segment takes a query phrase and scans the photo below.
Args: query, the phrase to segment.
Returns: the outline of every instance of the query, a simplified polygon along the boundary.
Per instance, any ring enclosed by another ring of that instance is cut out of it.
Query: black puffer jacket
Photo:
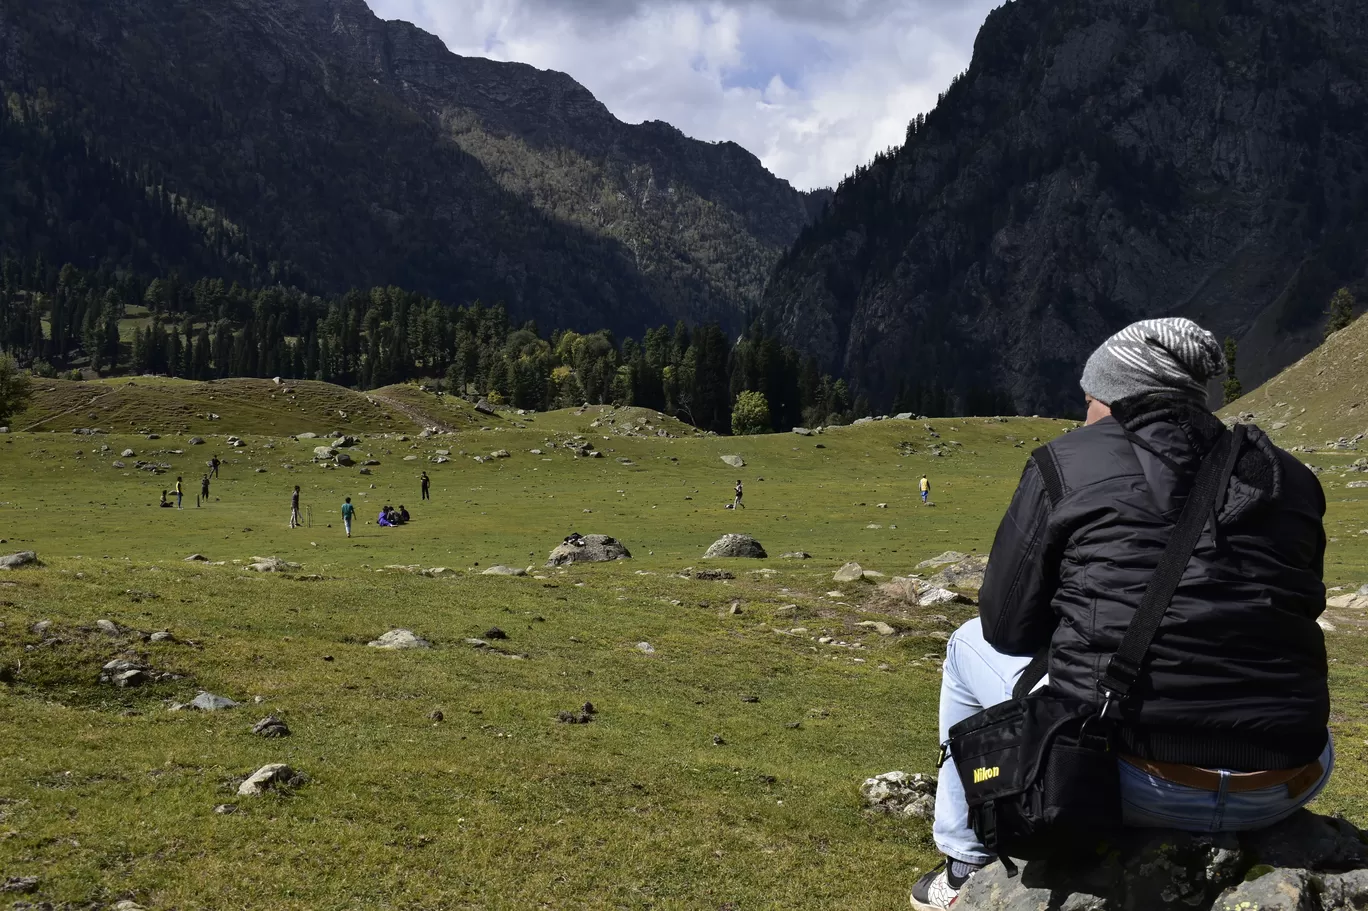
[[[1315,621],[1324,609],[1324,495],[1315,474],[1252,427],[1219,513],[1216,532],[1209,522],[1152,646],[1146,670],[1127,707],[1123,735],[1125,751],[1148,759],[1241,771],[1295,768],[1313,761],[1325,747],[1329,707],[1327,663],[1323,634]],[[1033,457],[996,538],[982,596],[981,617],[987,642],[1003,653],[1027,657],[1049,645],[1050,686],[1065,696],[1100,703],[1098,682],[1137,608],[1202,461],[1224,428],[1212,414],[1169,401],[1152,399],[1113,405],[1113,416],[1049,444],[1062,481],[1063,493],[1053,503]]]

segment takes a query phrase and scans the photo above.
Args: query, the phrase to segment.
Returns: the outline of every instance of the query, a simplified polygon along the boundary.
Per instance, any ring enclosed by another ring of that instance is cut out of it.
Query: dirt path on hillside
[[[373,403],[382,405],[403,415],[415,423],[420,431],[435,428],[441,432],[454,433],[457,429],[435,418],[430,415],[395,399],[383,395],[371,393],[366,396]]]

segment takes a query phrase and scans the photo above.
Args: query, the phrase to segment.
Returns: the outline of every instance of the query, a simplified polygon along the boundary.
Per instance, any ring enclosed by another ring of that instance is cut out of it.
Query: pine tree
[[[1326,338],[1347,327],[1354,321],[1354,314],[1356,303],[1354,297],[1348,288],[1341,288],[1334,295],[1331,300],[1328,312],[1329,318],[1326,329]]]
[[[1235,340],[1228,337],[1225,341],[1225,354],[1228,370],[1227,377],[1223,383],[1224,397],[1224,404],[1229,405],[1243,396],[1243,388],[1237,374],[1237,364],[1238,348]]]

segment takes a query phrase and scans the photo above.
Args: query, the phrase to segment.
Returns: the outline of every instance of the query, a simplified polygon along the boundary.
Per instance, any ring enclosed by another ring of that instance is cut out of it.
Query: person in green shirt
[[[341,510],[347,537],[350,538],[352,530],[352,523],[355,513],[355,509],[349,496],[342,506]]]

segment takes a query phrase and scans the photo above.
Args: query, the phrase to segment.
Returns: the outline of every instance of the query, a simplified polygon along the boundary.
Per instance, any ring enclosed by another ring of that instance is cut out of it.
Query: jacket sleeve
[[[1051,603],[1059,584],[1059,568],[1062,557],[1060,544],[1051,533],[1051,504],[1039,470],[1033,458],[1028,463],[1012,502],[997,532],[981,596],[980,615],[985,639],[996,651],[1013,656],[1033,656],[1048,645],[1059,619]]]

